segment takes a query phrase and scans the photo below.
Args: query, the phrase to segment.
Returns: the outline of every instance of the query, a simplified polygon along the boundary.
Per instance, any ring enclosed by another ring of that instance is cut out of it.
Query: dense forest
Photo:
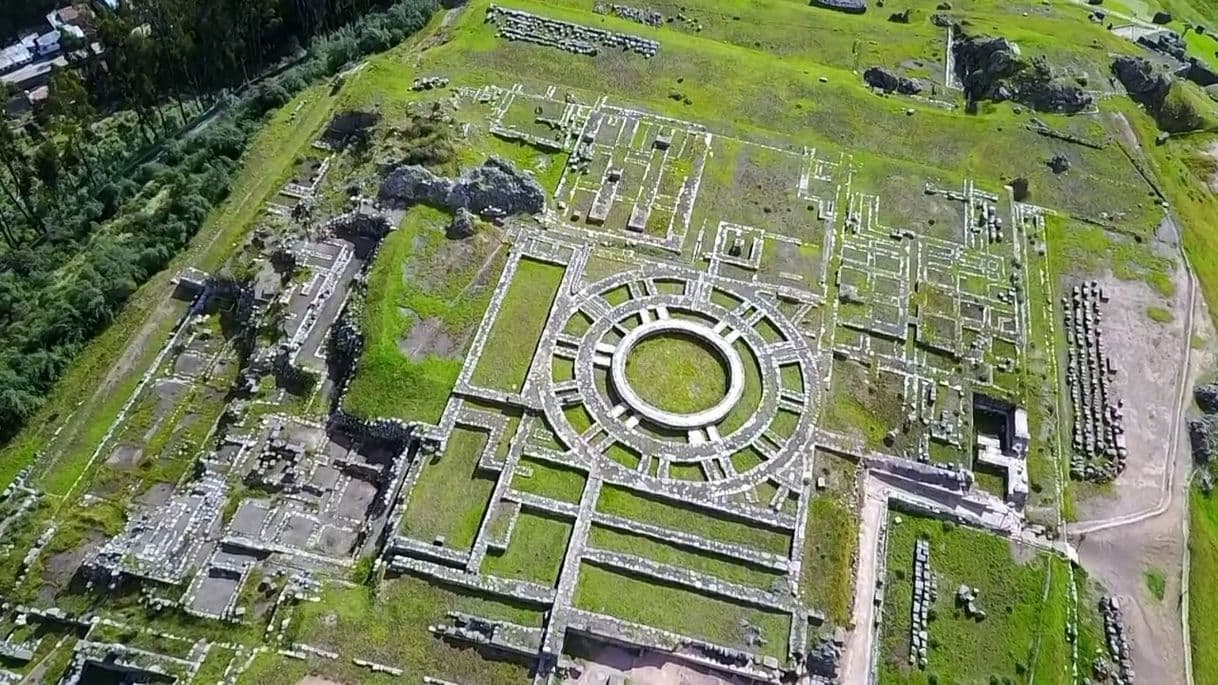
[[[0,127],[0,440],[10,439],[39,408],[52,385],[85,344],[105,327],[136,288],[170,261],[198,231],[210,210],[228,194],[230,180],[248,141],[269,111],[287,102],[295,92],[368,53],[386,49],[423,26],[435,8],[433,0],[406,0],[386,5],[364,0],[220,0],[208,4],[175,0],[142,0],[136,9],[96,16],[97,40],[106,47],[101,55],[52,73],[47,104],[30,121]],[[185,137],[183,132],[213,105],[222,113],[205,127]],[[238,91],[262,74],[265,79]]]

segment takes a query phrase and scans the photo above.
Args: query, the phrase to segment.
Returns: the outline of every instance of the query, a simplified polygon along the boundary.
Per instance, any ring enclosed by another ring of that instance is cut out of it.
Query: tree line
[[[105,327],[138,286],[167,265],[197,232],[211,210],[228,195],[230,181],[248,142],[270,111],[286,103],[294,93],[368,53],[387,49],[422,27],[435,9],[434,0],[401,0],[379,10],[371,0],[227,0],[192,4],[174,0],[142,0],[137,9],[99,16],[98,36],[107,47],[98,59],[52,73],[48,101],[36,118],[19,127],[0,125],[0,440],[11,438],[40,407],[53,385],[84,345]],[[215,121],[187,136],[179,136],[184,126],[216,100],[226,106]],[[282,68],[235,98],[231,90],[269,69]],[[262,25],[251,28],[255,9]]]

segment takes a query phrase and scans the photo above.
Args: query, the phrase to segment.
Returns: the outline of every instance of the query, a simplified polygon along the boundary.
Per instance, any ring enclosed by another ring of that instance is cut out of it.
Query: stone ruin
[[[928,627],[929,613],[937,597],[937,582],[929,566],[930,548],[929,540],[919,538],[915,541],[913,571],[913,595],[909,662],[924,670],[927,666],[928,638]]]
[[[1106,351],[1101,328],[1102,314],[1099,305],[1108,298],[1096,280],[1073,286],[1070,296],[1063,296],[1064,315],[1068,354],[1066,378],[1074,411],[1071,470],[1074,479],[1102,482],[1110,481],[1125,469],[1127,451],[1123,423],[1123,402],[1117,398],[1110,382],[1116,373],[1116,367]]]
[[[544,212],[546,193],[532,175],[520,172],[508,162],[492,156],[483,165],[469,169],[456,180],[438,176],[424,167],[416,165],[400,167],[392,171],[382,184],[379,194],[380,201],[391,206],[406,207],[416,204],[423,204],[450,210],[464,209],[487,218],[495,218],[520,214],[536,214]]]
[[[608,14],[658,28],[664,23],[664,17],[662,13],[650,8],[639,8],[626,5],[614,4],[607,4],[599,1],[592,10],[599,14]]]
[[[414,79],[411,86],[411,90],[417,92],[421,91],[446,88],[450,81],[447,77],[442,77],[428,76]]]
[[[978,588],[971,588],[965,584],[961,584],[957,590],[956,597],[956,604],[961,607],[967,617],[971,618],[977,621],[983,621],[986,617],[986,612],[981,608],[977,604],[980,592]]]
[[[1218,400],[1218,383],[1200,384],[1194,388],[1194,399],[1203,416],[1188,419],[1188,429],[1193,458],[1198,465],[1206,465],[1210,463],[1218,449]]]
[[[1096,659],[1094,668],[1096,677],[1103,682],[1112,682],[1116,685],[1132,685],[1134,678],[1128,638],[1126,636],[1119,602],[1115,596],[1104,596],[1099,603],[1099,609],[1103,619],[1108,653],[1115,664],[1110,665],[1101,657]]]
[[[371,131],[379,121],[379,115],[374,112],[346,111],[335,114],[314,146],[328,150],[341,150],[353,144],[366,141]]]
[[[601,47],[634,52],[648,58],[656,56],[659,50],[659,42],[637,36],[598,29],[578,24],[546,18],[523,11],[489,5],[485,20],[499,27],[497,35],[511,41],[522,41],[556,48],[576,54],[592,56],[597,55]]]

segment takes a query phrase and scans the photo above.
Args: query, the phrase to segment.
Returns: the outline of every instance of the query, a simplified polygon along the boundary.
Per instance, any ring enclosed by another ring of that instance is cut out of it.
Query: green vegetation
[[[518,663],[489,659],[475,650],[462,648],[430,635],[427,625],[445,622],[447,611],[460,611],[535,627],[541,626],[541,612],[527,607],[497,601],[457,588],[444,588],[410,575],[398,579],[385,581],[375,595],[363,587],[328,587],[319,603],[303,603],[291,625],[289,639],[406,669],[405,679],[419,680],[427,676],[480,685],[521,682],[527,678],[527,668]],[[369,670],[352,665],[349,659],[310,661],[307,671],[345,682],[371,682]],[[272,685],[294,685],[301,676],[295,668],[281,669],[269,666],[246,676],[244,682]],[[380,680],[399,682],[386,676]]]
[[[781,578],[780,574],[766,569],[752,566],[738,560],[723,558],[710,553],[599,526],[593,526],[590,531],[588,543],[590,547],[639,556],[650,560],[708,574],[723,580],[757,588],[768,590]]]
[[[714,540],[746,546],[780,555],[788,554],[791,537],[787,534],[762,528],[707,511],[696,510],[690,506],[631,491],[618,486],[606,485],[601,491],[597,504],[598,511],[662,527],[694,534]]]
[[[744,373],[744,387],[742,396],[720,423],[718,427],[720,433],[725,436],[735,432],[754,415],[760,405],[763,389],[760,363],[749,347],[738,339],[733,346],[743,361]]]
[[[882,629],[880,683],[930,683],[933,675],[943,682],[986,682],[993,677],[1023,680],[1033,673],[1049,682],[1062,682],[1069,674],[1069,652],[1065,645],[1068,564],[988,533],[929,518],[901,513],[890,516],[884,622]],[[929,621],[930,646],[926,671],[910,666],[908,659],[914,545],[918,537],[931,541],[930,564],[939,581],[938,599],[933,606],[934,617]],[[980,590],[977,604],[988,616],[982,622],[968,617],[956,602],[955,591],[962,583]]]
[[[1146,314],[1149,319],[1157,323],[1168,324],[1174,322],[1174,316],[1171,311],[1163,307],[1153,305],[1146,308]]]
[[[492,326],[485,346],[474,370],[471,382],[478,386],[518,393],[522,388],[536,348],[564,273],[564,267],[528,259],[521,259]]]
[[[858,544],[858,514],[838,498],[825,494],[815,496],[809,506],[807,530],[804,546],[803,568],[812,570],[801,574],[800,585],[803,601],[809,606],[824,612],[828,620],[840,626],[849,626],[855,575],[854,559]]]
[[[427,542],[438,536],[444,536],[446,547],[459,550],[468,549],[474,541],[494,487],[494,479],[478,473],[477,464],[488,438],[484,431],[458,427],[451,433],[444,452],[426,459],[411,493],[406,512],[401,523],[402,532]]]
[[[1214,578],[1218,578],[1218,499],[1193,488],[1190,493],[1190,520],[1189,541],[1190,565],[1187,598],[1189,613],[1190,636],[1195,683],[1218,682],[1218,643],[1207,638],[1207,631],[1213,629],[1218,618],[1218,597],[1210,590]]]
[[[571,522],[531,513],[522,513],[517,517],[511,540],[503,554],[487,553],[481,571],[495,575],[521,579],[553,586],[557,581],[572,528]]]
[[[764,654],[785,659],[787,646],[786,639],[790,626],[790,616],[747,607],[685,589],[650,580],[644,580],[585,563],[581,566],[579,581],[573,603],[578,607],[639,623],[741,649],[755,649]],[[745,622],[759,631],[767,643],[759,648],[748,646]]]
[[[1145,571],[1144,576],[1147,589],[1153,598],[1159,601],[1164,599],[1166,588],[1166,580],[1161,570],[1152,568]]]
[[[512,487],[518,490],[577,504],[581,498],[587,478],[584,473],[574,469],[522,456],[512,481]],[[531,471],[527,476],[524,470]]]
[[[657,335],[642,340],[631,350],[626,362],[626,379],[643,400],[660,409],[680,414],[692,414],[714,407],[727,392],[727,375],[721,359],[711,346],[698,338],[682,335]]]
[[[369,276],[362,321],[366,342],[343,406],[354,415],[368,418],[389,417],[437,423],[460,372],[469,340],[490,301],[494,279],[485,277],[488,264],[493,275],[502,269],[506,251],[495,234],[485,231],[461,241],[452,241],[443,234],[450,217],[440,211],[420,206],[408,212],[399,229],[385,238]],[[410,334],[417,329],[439,330],[439,336],[419,336],[425,340],[417,343]]]

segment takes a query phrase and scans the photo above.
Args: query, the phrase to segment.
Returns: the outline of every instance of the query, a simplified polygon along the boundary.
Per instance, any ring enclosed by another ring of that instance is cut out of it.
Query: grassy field
[[[767,642],[763,647],[750,647],[764,654],[785,659],[791,616],[742,606],[735,603],[702,595],[696,592],[654,581],[644,580],[584,563],[581,568],[574,603],[577,607],[741,649],[750,648],[745,639],[744,622],[756,628]]]
[[[890,516],[887,575],[880,661],[880,683],[898,683],[965,682],[988,682],[992,677],[1025,680],[1033,671],[1046,682],[1061,682],[1069,676],[1069,653],[1065,641],[1068,568],[1065,563],[983,532],[932,519],[900,513]],[[933,607],[935,616],[929,623],[929,663],[925,672],[909,665],[908,659],[914,543],[919,536],[931,542],[930,568],[938,579],[938,598]],[[977,605],[988,614],[981,622],[966,616],[956,602],[955,593],[961,583],[980,590]]]
[[[659,335],[642,340],[631,351],[626,361],[626,379],[643,400],[663,410],[683,414],[691,414],[711,408],[723,398],[727,389],[727,377],[721,360],[710,346],[694,338],[680,335]]]
[[[302,603],[292,623],[291,640],[398,667],[407,671],[403,677],[377,676],[365,669],[354,666],[349,659],[310,661],[306,671],[343,682],[402,682],[402,677],[420,681],[425,675],[478,685],[494,685],[527,681],[527,667],[517,663],[486,658],[476,650],[460,648],[432,636],[427,625],[445,621],[447,611],[461,611],[529,626],[541,626],[542,616],[539,611],[470,594],[456,588],[446,588],[409,576],[385,582],[375,594],[365,587],[329,587],[319,603]],[[301,671],[296,667],[279,668],[280,660],[267,657],[270,662],[244,675],[242,682],[252,685],[293,684],[301,678]]]
[[[776,573],[738,561],[717,556],[713,554],[594,525],[589,532],[589,546],[605,550],[635,555],[658,562],[705,573],[722,580],[763,589],[770,589],[780,577]]]
[[[519,463],[531,472],[528,476],[518,467],[512,481],[512,487],[515,489],[572,503],[578,503],[582,495],[587,478],[582,472],[534,459],[523,457]]]
[[[1195,682],[1200,683],[1218,682],[1218,643],[1208,638],[1207,631],[1212,629],[1218,616],[1218,601],[1211,589],[1214,578],[1218,578],[1218,498],[1206,496],[1194,488],[1190,494],[1190,569],[1188,595],[1191,647]]]
[[[505,552],[501,554],[489,553],[483,561],[482,571],[494,575],[520,579],[553,586],[557,581],[572,528],[570,522],[526,512],[520,514],[516,521],[512,536]]]
[[[427,459],[411,492],[410,500],[401,524],[402,533],[428,542],[437,536],[444,536],[446,547],[459,550],[468,549],[474,541],[494,487],[494,478],[476,472],[476,465],[487,440],[487,434],[479,430],[457,428],[453,432],[443,453],[430,457],[420,457]],[[458,498],[454,493],[462,493]]]
[[[345,410],[364,418],[391,417],[436,424],[460,372],[471,336],[488,305],[507,252],[492,229],[461,241],[448,240],[443,233],[450,217],[434,209],[419,206],[409,212],[399,228],[385,239],[370,272],[362,323],[366,343],[344,402]],[[416,327],[440,331],[427,342],[414,343],[411,334]]]
[[[607,485],[601,491],[597,504],[598,511],[658,526],[703,536],[709,539],[746,546],[780,555],[786,555],[790,547],[790,535],[766,529],[706,512],[698,511],[693,508],[663,501],[658,498],[650,498],[623,488]]]
[[[470,380],[478,386],[518,393],[522,388],[541,334],[549,315],[550,308],[563,278],[564,267],[528,259],[521,259]]]

